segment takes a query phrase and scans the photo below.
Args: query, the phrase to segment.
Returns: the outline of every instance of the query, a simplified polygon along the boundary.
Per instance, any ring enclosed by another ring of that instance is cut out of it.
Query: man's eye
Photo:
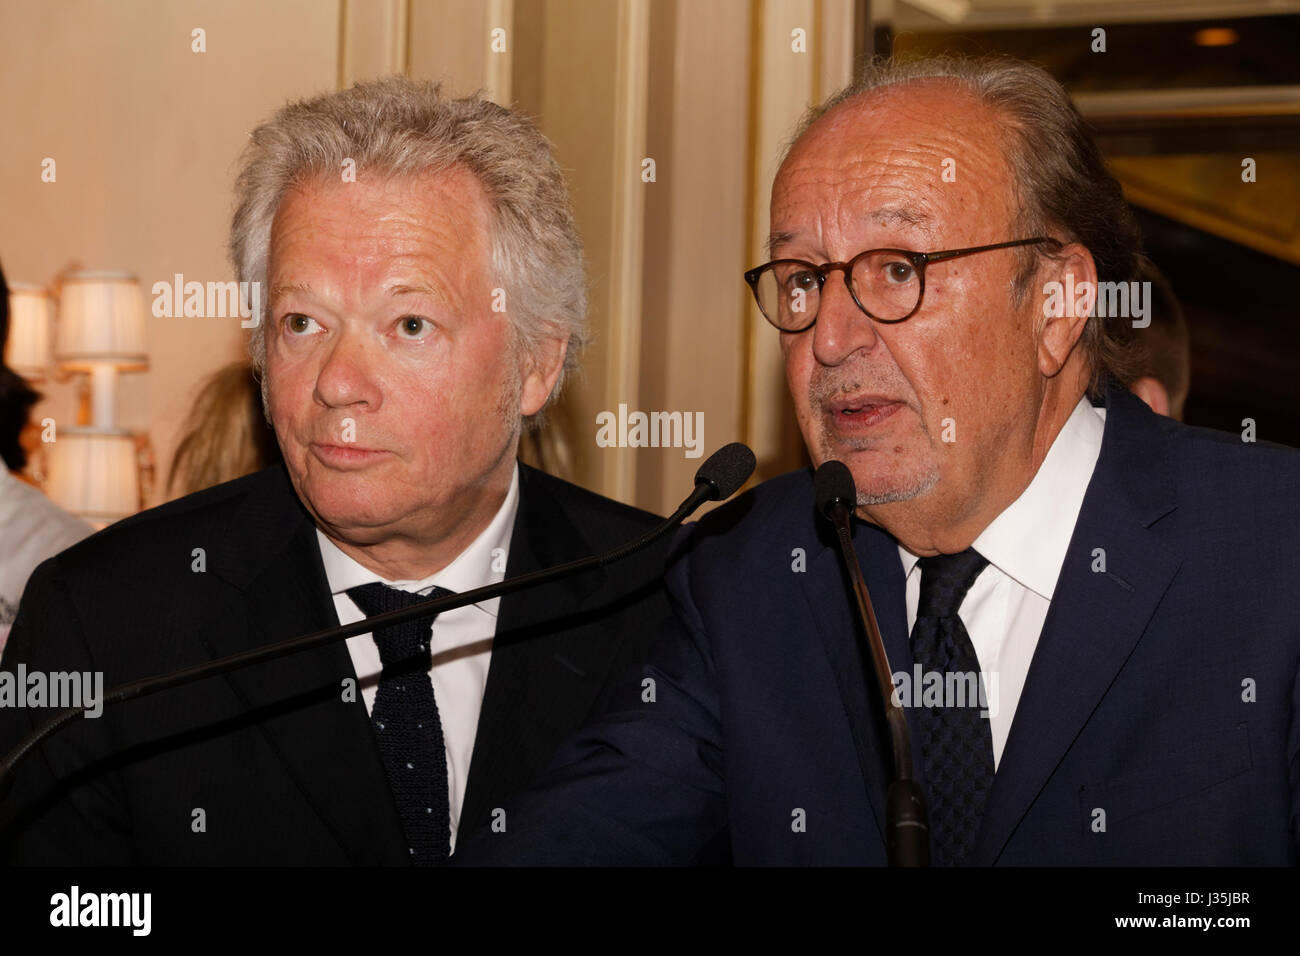
[[[909,262],[905,260],[894,260],[886,263],[883,270],[886,281],[896,284],[905,284],[915,279],[915,267]]]
[[[432,323],[427,319],[416,316],[406,316],[399,320],[397,327],[400,335],[407,338],[418,338],[432,328]]]
[[[286,316],[283,321],[285,326],[289,332],[295,335],[304,335],[315,330],[318,327],[315,320],[302,314],[294,313]]]
[[[808,270],[797,270],[786,273],[781,280],[788,292],[792,293],[799,289],[805,292],[814,291],[817,287],[817,277],[815,272]]]

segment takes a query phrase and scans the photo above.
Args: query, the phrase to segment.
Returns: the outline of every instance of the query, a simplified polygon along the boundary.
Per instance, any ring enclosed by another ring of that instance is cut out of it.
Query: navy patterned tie
[[[925,674],[939,672],[946,688],[964,687],[963,700],[943,698],[939,706],[922,706],[919,688],[913,688],[929,795],[932,861],[936,865],[962,865],[974,841],[994,774],[990,721],[982,716],[978,692],[971,701],[970,683],[949,680],[947,674],[975,675],[974,680],[982,683],[978,659],[967,631],[957,612],[972,583],[989,562],[976,551],[969,549],[960,553],[919,559],[921,579],[917,617],[912,633],[913,658]]]
[[[435,614],[394,626],[378,629],[373,635],[383,666],[371,717],[380,755],[395,799],[414,866],[439,866],[449,858],[450,828],[448,781],[444,737],[429,671],[431,665],[430,630]],[[452,592],[437,587],[424,597],[376,582],[349,589],[346,593],[368,617],[391,611]]]

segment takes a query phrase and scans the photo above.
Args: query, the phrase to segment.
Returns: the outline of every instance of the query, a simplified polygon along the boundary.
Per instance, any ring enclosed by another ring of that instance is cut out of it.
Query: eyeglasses
[[[1050,237],[1036,237],[970,248],[925,253],[894,249],[872,249],[860,253],[847,262],[831,262],[820,265],[797,259],[778,259],[748,271],[744,275],[765,318],[780,331],[794,333],[805,331],[815,323],[819,311],[821,291],[831,271],[841,269],[853,300],[864,313],[878,322],[895,323],[911,317],[920,307],[924,292],[925,268],[930,264],[987,251],[1040,243],[1058,243]]]

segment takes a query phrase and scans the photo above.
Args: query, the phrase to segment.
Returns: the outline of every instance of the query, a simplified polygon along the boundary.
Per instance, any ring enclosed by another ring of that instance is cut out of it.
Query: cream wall
[[[68,0],[52,4],[0,2],[0,56],[6,140],[0,159],[0,255],[11,280],[45,283],[68,264],[132,270],[148,286],[177,272],[200,281],[231,279],[224,252],[236,158],[249,129],[283,101],[392,71],[442,81],[451,93],[481,89],[534,115],[553,142],[569,180],[589,259],[594,344],[585,357],[584,371],[552,418],[576,481],[628,501],[663,511],[683,496],[701,459],[686,459],[682,450],[597,448],[595,415],[624,403],[632,409],[703,412],[705,453],[738,438],[753,445],[767,474],[798,463],[774,339],[752,309],[740,272],[757,262],[766,226],[766,199],[778,146],[805,105],[850,77],[854,0],[227,0]],[[148,317],[151,370],[122,382],[119,419],[127,427],[149,431],[163,476],[197,381],[243,351],[238,320]],[[73,421],[73,385],[50,383],[37,415]],[[40,182],[41,159],[57,159],[57,183]],[[207,53],[191,53],[191,29],[205,28]],[[505,29],[505,53],[490,51],[491,30]],[[655,159],[655,182],[641,181],[644,158]],[[805,30],[806,53],[791,50],[794,29]]]
[[[224,252],[235,163],[248,131],[259,118],[288,98],[335,87],[337,70],[339,7],[329,0],[231,0],[219,3],[184,0],[63,0],[54,4],[6,1],[0,7],[0,113],[5,119],[4,149],[0,153],[0,256],[9,279],[45,284],[67,265],[131,270],[141,279],[147,299],[152,283],[183,272],[187,280],[225,280],[233,277]],[[157,318],[146,317],[150,371],[121,378],[118,423],[150,434],[160,477],[165,474],[179,428],[199,378],[242,353],[239,319]],[[46,398],[34,415],[73,424],[76,404],[73,384],[44,383]],[[56,182],[41,182],[41,162],[47,156],[56,160]],[[206,30],[206,53],[191,53],[191,30]]]

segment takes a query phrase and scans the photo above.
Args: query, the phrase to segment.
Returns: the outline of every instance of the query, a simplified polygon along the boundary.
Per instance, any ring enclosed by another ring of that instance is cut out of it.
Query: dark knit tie
[[[925,674],[939,673],[945,689],[965,688],[964,700],[945,692],[939,706],[923,706],[920,688],[913,688],[929,795],[932,862],[936,865],[962,865],[975,839],[994,772],[991,730],[988,718],[982,717],[979,694],[965,678],[973,674],[976,688],[983,683],[977,656],[967,631],[957,612],[972,583],[988,563],[977,551],[969,549],[960,553],[919,559],[921,579],[917,618],[911,635],[913,658]],[[949,673],[961,675],[956,681],[948,680]]]
[[[371,715],[372,725],[390,786],[395,799],[414,866],[438,866],[448,861],[450,844],[448,778],[443,733],[429,671],[431,665],[430,630],[435,614],[394,626],[379,628],[373,634],[383,666]],[[436,587],[425,597],[375,582],[350,589],[346,593],[368,617],[391,611],[453,592]]]

